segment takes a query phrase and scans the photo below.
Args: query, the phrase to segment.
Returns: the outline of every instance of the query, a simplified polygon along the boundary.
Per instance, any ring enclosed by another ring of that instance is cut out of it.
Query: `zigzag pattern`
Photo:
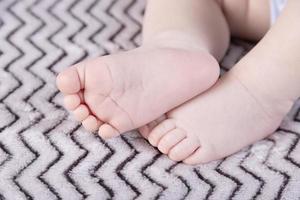
[[[55,86],[55,77],[58,71],[85,58],[108,54],[118,50],[134,48],[140,43],[142,18],[146,1],[130,0],[49,0],[1,0],[0,5],[0,159],[0,199],[204,199],[300,199],[300,101],[298,101],[277,132],[270,137],[257,143],[226,159],[195,167],[172,162],[152,147],[135,132],[107,142],[86,132],[72,120],[62,106],[60,95]],[[222,64],[222,68],[225,72],[246,53],[253,45],[234,40]]]

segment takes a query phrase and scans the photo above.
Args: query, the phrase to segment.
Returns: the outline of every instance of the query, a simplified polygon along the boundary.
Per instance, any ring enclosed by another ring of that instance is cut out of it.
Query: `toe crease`
[[[111,98],[111,100],[121,111],[127,115],[127,117],[129,120],[132,126],[132,127],[136,127],[128,112],[119,105],[109,94],[108,97],[110,100]]]
[[[76,67],[77,75],[79,80],[80,86],[80,90],[84,89],[85,88],[86,72],[85,73],[86,69],[86,61],[84,61],[83,64],[83,68],[82,73],[84,74],[80,75],[81,74],[79,69],[77,68],[79,67]]]
[[[107,97],[111,99],[112,103],[113,101],[115,105],[126,114],[130,122],[133,127],[136,127],[135,124],[131,118],[128,112],[120,106],[117,102],[111,95],[111,94],[113,90],[113,84],[114,86],[113,81],[114,83],[112,73],[109,67],[110,66],[105,63],[105,65],[107,69],[107,70],[109,73],[110,79],[112,83],[112,86],[110,91],[107,96]],[[118,130],[117,128],[116,130]]]

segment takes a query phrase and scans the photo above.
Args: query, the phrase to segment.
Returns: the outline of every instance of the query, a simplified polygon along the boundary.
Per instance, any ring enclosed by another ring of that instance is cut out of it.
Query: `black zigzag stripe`
[[[10,160],[13,155],[4,144],[0,142],[0,147],[2,151],[6,154],[6,158],[2,161],[1,160],[0,166],[0,168],[3,164],[9,160]]]
[[[20,79],[16,77],[16,75],[12,72],[10,71],[10,67],[16,62],[24,56],[24,53],[21,48],[20,48],[12,41],[12,37],[25,25],[24,21],[20,18],[12,11],[12,7],[16,5],[18,2],[19,1],[14,1],[8,6],[7,10],[14,18],[18,20],[19,23],[17,27],[15,27],[12,31],[8,33],[5,39],[8,43],[18,51],[18,55],[8,63],[6,65],[4,69],[4,71],[10,74],[13,79],[17,82],[17,85],[10,90],[7,94],[0,99],[0,102],[3,102],[7,97],[13,93],[19,88],[21,87],[22,83]]]
[[[59,161],[63,155],[63,154],[55,144],[51,141],[49,136],[48,135],[51,131],[55,129],[64,119],[63,119],[55,126],[50,128],[44,132],[44,134],[48,139],[51,145],[55,150],[58,154],[56,158],[49,162],[45,169],[41,171],[41,173],[36,177],[45,185],[46,185],[49,190],[54,194],[57,199],[63,199],[60,196],[51,184],[48,183],[43,176],[49,171],[49,169]]]
[[[252,199],[257,199],[261,194],[265,184],[266,184],[264,180],[259,176],[252,172],[246,167],[242,164],[246,161],[250,154],[250,152],[248,152],[246,156],[242,159],[239,166],[245,173],[249,174],[255,179],[259,182],[259,184],[258,188],[256,192],[253,196]]]
[[[73,131],[72,129],[73,134],[71,134],[71,138],[74,142],[80,149],[84,150],[84,153],[78,157],[76,161],[72,164],[65,170],[64,174],[67,179],[75,188],[77,192],[81,195],[83,199],[86,199],[88,196],[72,178],[70,175],[70,172],[71,174],[73,168],[75,168],[78,163],[79,163],[87,156],[88,152],[75,138],[74,136],[74,132],[78,130],[80,126],[77,126]]]
[[[117,175],[121,178],[120,179],[124,181],[136,195],[134,198],[135,199],[139,197],[140,195],[140,193],[136,186],[135,186],[132,184],[130,182],[122,173],[122,170],[126,165],[128,163],[133,159],[135,158],[135,157],[138,153],[134,147],[129,143],[125,137],[121,136],[122,140],[127,144],[129,148],[133,150],[133,153],[117,166],[116,171]]]
[[[118,22],[118,26],[119,26],[117,30],[109,37],[109,41],[111,41],[115,43],[118,43],[115,40],[115,39],[122,31],[123,29],[124,31],[125,26],[122,22],[111,13],[111,10],[115,5],[118,1],[116,0],[112,0],[110,5],[108,6],[106,10],[105,10],[108,15],[112,18]]]
[[[59,22],[61,24],[59,28],[50,35],[47,38],[47,39],[49,42],[49,43],[62,52],[58,58],[57,58],[52,62],[48,65],[47,69],[53,73],[54,75],[58,75],[57,74],[52,68],[64,58],[67,54],[64,48],[60,47],[60,45],[56,43],[53,39],[53,37],[60,33],[64,28],[66,25],[57,15],[53,13],[53,9],[58,6],[59,2],[60,2],[59,0],[55,0],[53,4],[52,5],[48,7],[47,12],[52,16],[54,20]]]
[[[205,199],[209,199],[212,194],[213,193],[216,186],[216,185],[212,183],[209,179],[205,178],[195,167],[194,172],[200,180],[204,181],[207,185],[209,185],[210,188],[209,189],[205,197]]]
[[[268,168],[269,169],[274,172],[279,174],[283,177],[283,181],[280,186],[280,188],[277,192],[276,197],[276,199],[281,199],[282,197],[282,193],[288,183],[289,183],[290,177],[286,172],[279,170],[267,163],[267,159],[268,160],[270,155],[268,155],[268,156],[264,162],[264,163]],[[272,142],[273,146],[272,144],[272,150],[275,146],[275,141],[272,139],[268,138],[268,141]]]
[[[101,1],[96,0],[87,8],[86,12],[94,19],[100,24],[99,28],[93,33],[89,36],[88,40],[89,40],[93,43],[99,45],[99,47],[101,47],[104,51],[103,55],[109,54],[109,52],[102,44],[97,42],[95,39],[95,37],[96,37],[106,28],[106,24],[101,20],[102,19],[96,16],[98,15],[93,14],[92,9]]]
[[[131,15],[129,11],[132,9],[135,4],[136,4],[137,0],[132,0],[124,10],[124,12],[128,18],[130,18],[132,22],[133,22],[140,28],[134,33],[133,33],[130,39],[131,42],[135,44],[135,46],[137,46],[140,44],[136,43],[136,40],[137,36],[141,34],[142,24]]]
[[[292,143],[288,151],[286,156],[283,158],[287,160],[298,168],[300,168],[300,161],[295,160],[291,155],[291,154],[295,149],[296,146],[300,144],[299,142],[300,140],[300,136],[299,134],[292,131],[284,131],[287,133],[291,134],[296,137],[295,138]]]
[[[98,164],[91,170],[90,175],[98,179],[97,183],[106,190],[106,191],[109,195],[111,199],[112,198],[114,197],[114,193],[113,189],[106,185],[103,179],[98,176],[96,172],[100,169],[102,165],[112,157],[115,153],[114,149],[112,148],[107,144],[99,137],[95,137],[109,150],[109,153],[104,156],[102,160],[100,160]]]
[[[141,174],[146,178],[152,183],[156,185],[161,188],[161,190],[154,198],[155,200],[159,199],[161,195],[167,188],[166,186],[158,182],[144,171],[148,170],[146,169],[149,167],[154,164],[157,160],[158,159],[161,157],[161,154],[159,153],[157,154],[147,163],[141,168]]]
[[[231,175],[224,172],[221,168],[222,163],[226,161],[226,159],[225,159],[221,161],[217,166],[215,170],[220,174],[225,177],[229,179],[236,184],[236,186],[234,190],[233,190],[231,194],[228,198],[228,199],[232,199],[236,194],[239,190],[242,185],[242,183],[238,180],[239,179]]]
[[[186,188],[186,192],[181,199],[186,199],[191,191],[191,186],[188,184],[187,180],[185,180],[182,176],[176,175],[174,176],[181,181],[185,187]],[[170,173],[171,175],[171,171],[179,164],[177,163],[176,163],[172,165],[167,169],[166,168],[166,172]]]
[[[298,122],[300,122],[300,108],[299,108],[295,116],[294,120]]]

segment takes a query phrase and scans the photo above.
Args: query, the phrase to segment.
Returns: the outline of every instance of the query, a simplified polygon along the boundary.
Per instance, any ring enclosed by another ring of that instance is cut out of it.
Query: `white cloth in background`
[[[271,23],[274,24],[276,20],[279,16],[281,12],[284,8],[287,2],[287,0],[271,0]]]

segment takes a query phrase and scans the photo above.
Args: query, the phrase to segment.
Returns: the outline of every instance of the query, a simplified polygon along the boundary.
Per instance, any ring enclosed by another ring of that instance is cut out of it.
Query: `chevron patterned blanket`
[[[295,200],[300,198],[300,100],[296,104],[275,134],[227,158],[204,165],[192,167],[171,161],[162,155],[135,132],[105,142],[98,137],[83,130],[62,107],[61,96],[55,86],[55,75],[64,68],[83,59],[111,53],[124,49],[134,48],[140,43],[141,22],[145,4],[143,0],[0,0],[0,199],[51,199],[68,199],[72,200],[83,199],[183,199],[288,199]],[[233,40],[230,48],[222,63],[224,73],[253,46],[243,41]]]

